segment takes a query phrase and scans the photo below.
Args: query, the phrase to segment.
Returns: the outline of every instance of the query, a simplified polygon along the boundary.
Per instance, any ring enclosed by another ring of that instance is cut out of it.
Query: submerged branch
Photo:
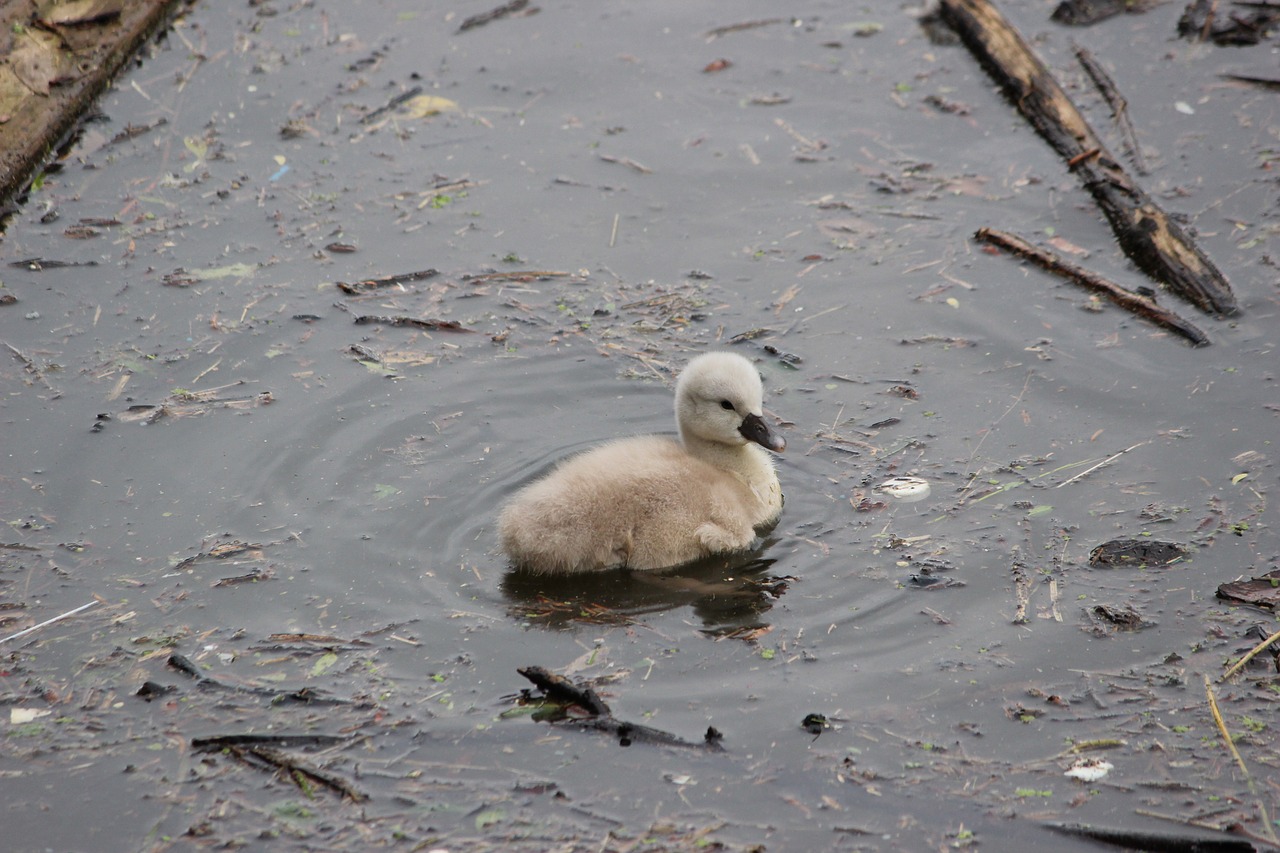
[[[589,717],[564,720],[557,725],[576,725],[583,729],[607,733],[616,736],[621,746],[627,746],[639,742],[678,747],[721,751],[722,734],[713,727],[709,727],[702,742],[693,742],[659,729],[616,719],[609,708],[592,689],[577,686],[564,677],[539,666],[517,668],[519,673],[534,684],[552,702],[577,706],[590,713]]]

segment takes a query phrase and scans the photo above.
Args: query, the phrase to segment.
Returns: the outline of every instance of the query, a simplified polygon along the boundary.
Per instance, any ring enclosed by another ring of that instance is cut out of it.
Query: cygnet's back
[[[737,354],[711,353],[692,359],[677,382],[675,409],[681,439],[647,436],[616,440],[564,461],[548,475],[515,494],[498,518],[502,548],[517,567],[540,573],[569,573],[613,568],[654,569],[677,565],[713,554],[747,549],[760,529],[775,522],[782,508],[782,495],[771,457],[763,448],[781,452],[786,444],[763,420],[761,382],[752,364]]]

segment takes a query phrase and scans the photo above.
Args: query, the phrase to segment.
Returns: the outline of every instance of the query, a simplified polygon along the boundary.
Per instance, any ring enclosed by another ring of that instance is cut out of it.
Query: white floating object
[[[39,718],[51,715],[52,712],[48,710],[24,708],[11,708],[10,715],[10,723],[14,725],[20,725],[29,723]]]
[[[918,477],[906,476],[898,476],[882,483],[876,488],[881,492],[896,500],[909,503],[921,500],[929,496],[931,488],[927,481]]]
[[[1071,768],[1066,771],[1064,775],[1085,782],[1094,782],[1102,779],[1113,769],[1114,765],[1105,759],[1095,758],[1081,758],[1076,761]]]

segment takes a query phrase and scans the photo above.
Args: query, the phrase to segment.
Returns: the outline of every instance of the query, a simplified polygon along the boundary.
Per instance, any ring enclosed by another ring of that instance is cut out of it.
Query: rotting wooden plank
[[[1209,314],[1234,315],[1239,308],[1229,282],[1179,225],[1158,206],[1113,157],[1056,80],[1017,31],[988,0],[941,0],[941,13],[1036,131],[1066,160],[1070,169],[1077,173],[1104,212],[1123,251],[1144,273]]]
[[[57,18],[57,5],[33,0],[0,3],[0,205],[22,190],[98,96],[142,44],[178,10],[195,0],[129,0],[118,4],[118,14],[79,23],[46,23]]]

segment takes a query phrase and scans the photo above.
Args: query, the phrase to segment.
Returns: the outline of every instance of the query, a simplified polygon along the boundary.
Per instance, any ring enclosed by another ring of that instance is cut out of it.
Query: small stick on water
[[[1148,170],[1134,128],[1127,111],[1127,101],[1120,93],[1114,82],[1106,71],[1087,49],[1076,45],[1075,49],[1076,57],[1108,104],[1137,172],[1142,175],[1148,175]]]
[[[1280,630],[1268,637],[1256,646],[1245,655],[1219,678],[1219,681],[1226,681],[1240,670],[1254,657],[1273,643],[1280,639]]]
[[[1261,826],[1267,840],[1275,846],[1278,842],[1265,804],[1259,795],[1254,780],[1235,745],[1219,709],[1210,679],[1206,673],[1203,678],[1210,710],[1224,742],[1244,777],[1250,792],[1256,799],[1256,804],[1261,816]]]
[[[1082,472],[1057,485],[1055,488],[1060,488],[1078,480],[1098,469],[1108,464],[1121,456],[1137,448],[1150,443],[1150,439],[1136,444],[1124,449],[1101,461]]]
[[[613,222],[609,244],[609,248],[615,248],[619,222],[619,214],[615,214]]]
[[[31,633],[37,630],[77,614],[99,603],[95,600],[87,603],[78,607],[1,639],[0,644],[16,639]]]

